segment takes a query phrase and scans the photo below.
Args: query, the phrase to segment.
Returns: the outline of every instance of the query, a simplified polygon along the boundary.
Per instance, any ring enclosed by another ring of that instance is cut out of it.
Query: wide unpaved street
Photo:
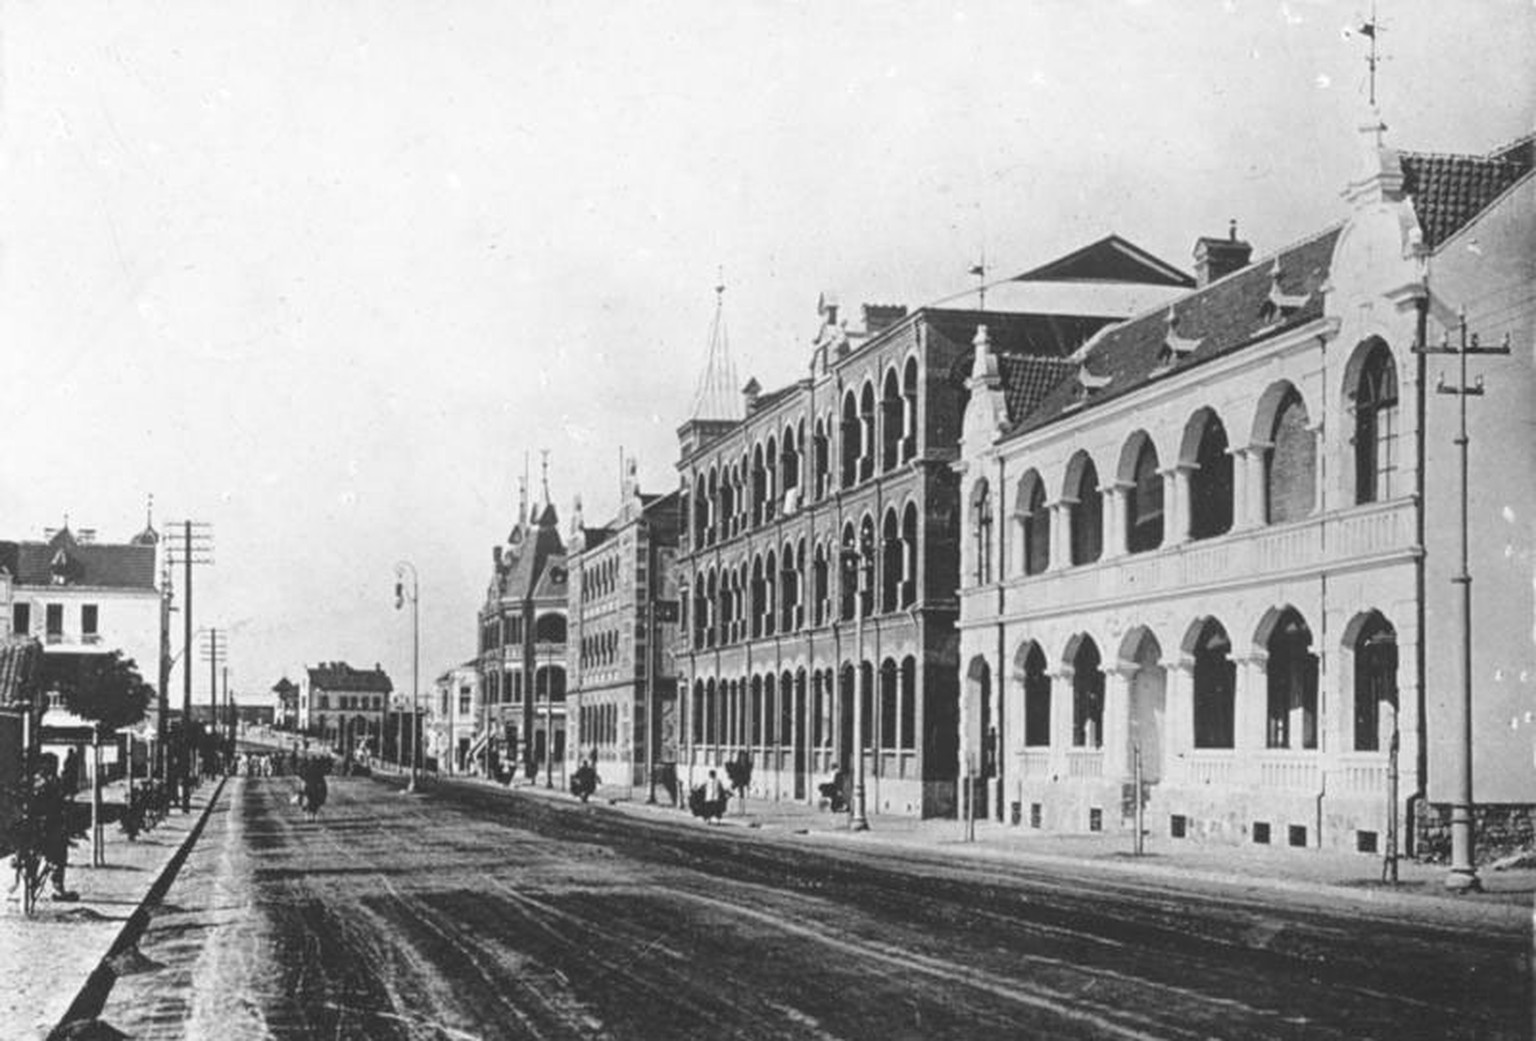
[[[142,955],[112,991],[101,1020],[133,1037],[254,1038],[710,1038],[1477,1038],[1529,1036],[1529,926],[1462,923],[1438,901],[1384,905],[1135,881],[1120,875],[955,860],[942,854],[803,840],[658,816],[654,819],[473,785],[445,785],[413,798],[371,779],[332,779],[330,804],[315,824],[290,804],[291,780],[233,781],[140,947]]]

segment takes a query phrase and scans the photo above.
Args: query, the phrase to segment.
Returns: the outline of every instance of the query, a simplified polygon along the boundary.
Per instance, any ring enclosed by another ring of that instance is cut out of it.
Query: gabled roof
[[[1403,192],[1411,198],[1428,247],[1436,248],[1484,210],[1512,185],[1531,171],[1536,153],[1536,135],[1530,135],[1485,156],[1453,155],[1406,152],[1399,153],[1403,176]]]
[[[1112,234],[1071,253],[1008,279],[1012,282],[1050,281],[1063,282],[1120,282],[1191,287],[1196,283],[1191,276],[1117,235]]]
[[[151,592],[155,590],[155,546],[151,544],[110,544],[78,541],[68,528],[63,528],[45,542],[0,542],[0,564],[10,571],[17,586],[84,586],[96,588],[138,589]]]
[[[1334,226],[1180,298],[1170,305],[1109,328],[1087,344],[1073,363],[1078,377],[1059,380],[1005,437],[1038,428],[1071,411],[1119,396],[1169,372],[1193,366],[1242,347],[1258,338],[1316,319],[1323,314],[1323,298],[1318,289],[1326,281],[1335,243],[1343,226]]]
[[[352,691],[389,694],[393,689],[392,684],[386,673],[378,666],[370,670],[358,670],[343,662],[328,662],[306,669],[312,690],[316,688],[330,692],[343,691],[348,692]]]
[[[501,555],[501,564],[495,582],[500,598],[520,600],[540,595],[538,590],[552,559],[564,560],[565,549],[558,531],[558,516],[552,503],[546,505],[542,511],[535,509],[537,519],[534,526],[520,522],[514,529],[511,544]],[[565,596],[563,586],[558,595]]]

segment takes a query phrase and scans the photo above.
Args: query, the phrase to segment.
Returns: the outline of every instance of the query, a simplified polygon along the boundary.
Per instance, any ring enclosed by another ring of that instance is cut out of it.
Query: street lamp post
[[[865,772],[863,739],[864,723],[863,703],[864,699],[863,619],[873,567],[874,547],[867,531],[859,536],[857,544],[846,544],[841,552],[845,571],[853,569],[857,577],[855,609],[855,645],[853,727],[852,744],[854,764],[854,789],[850,807],[849,829],[855,831],[866,831],[869,827],[866,810]]]
[[[416,569],[410,561],[400,561],[394,566],[397,579],[395,590],[395,605],[397,610],[402,608],[408,598],[412,611],[413,655],[411,737],[411,756],[410,775],[406,792],[413,793],[417,790],[420,746],[417,714],[419,694],[419,584]],[[408,571],[412,583],[408,594],[404,587],[404,577]]]

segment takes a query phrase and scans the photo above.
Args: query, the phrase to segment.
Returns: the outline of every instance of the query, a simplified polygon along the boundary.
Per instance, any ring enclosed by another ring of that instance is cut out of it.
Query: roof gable
[[[1007,281],[1017,282],[1036,281],[1087,281],[1126,282],[1188,287],[1193,287],[1195,283],[1191,276],[1117,235],[1112,234],[1062,257],[1015,276]]]

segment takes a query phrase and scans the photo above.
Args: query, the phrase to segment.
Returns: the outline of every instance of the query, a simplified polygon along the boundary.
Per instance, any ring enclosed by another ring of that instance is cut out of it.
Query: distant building
[[[609,524],[598,528],[583,528],[578,505],[568,550],[571,684],[568,708],[573,733],[571,759],[591,759],[605,783],[645,785],[647,754],[657,763],[676,763],[676,672],[672,649],[676,639],[678,603],[674,568],[680,520],[678,494],[646,495],[639,491],[632,459],[626,468],[619,513]],[[654,722],[647,747],[646,716],[648,703],[654,709]]]
[[[475,737],[485,730],[485,705],[480,693],[479,660],[471,659],[437,676],[434,682],[425,719],[428,754],[438,759],[440,771],[451,773],[473,772],[483,768],[471,755]]]
[[[300,729],[300,686],[292,682],[284,675],[271,689],[276,704],[275,725],[284,729]]]
[[[563,763],[566,756],[566,690],[567,578],[565,549],[558,532],[558,516],[549,498],[545,481],[545,505],[529,512],[525,490],[517,519],[504,545],[493,546],[493,571],[478,618],[480,687],[488,706],[489,728],[478,735],[471,757],[480,758],[479,741],[490,741],[492,759],[505,771],[521,768],[527,777],[551,765],[547,750],[553,749],[553,760]]]
[[[1536,146],[1529,137],[1484,156],[1396,152],[1371,127],[1360,175],[1347,186],[1348,219],[1254,260],[1235,234],[1198,241],[1199,286],[1093,337],[1042,392],[997,354],[992,329],[978,331],[962,450],[961,747],[991,755],[981,807],[987,815],[1060,832],[1131,829],[1140,773],[1148,832],[1161,839],[1382,851],[1392,830],[1437,843],[1463,751],[1460,739],[1460,494],[1455,399],[1436,395],[1428,383],[1459,380],[1455,356],[1423,356],[1415,347],[1459,338],[1458,309],[1485,345],[1511,335],[1513,354],[1470,358],[1467,369],[1487,393],[1466,403],[1471,442],[1475,798],[1483,827],[1527,834],[1536,781],[1531,762],[1536,661],[1530,634],[1536,430],[1536,252]],[[1400,772],[1397,804],[1388,803],[1393,766]]]
[[[377,663],[373,669],[357,669],[344,662],[335,661],[307,668],[299,687],[298,706],[300,729],[319,737],[328,744],[345,752],[360,749],[367,750],[361,754],[380,755],[383,747],[385,717],[390,708],[390,696],[394,689],[391,680]]]

